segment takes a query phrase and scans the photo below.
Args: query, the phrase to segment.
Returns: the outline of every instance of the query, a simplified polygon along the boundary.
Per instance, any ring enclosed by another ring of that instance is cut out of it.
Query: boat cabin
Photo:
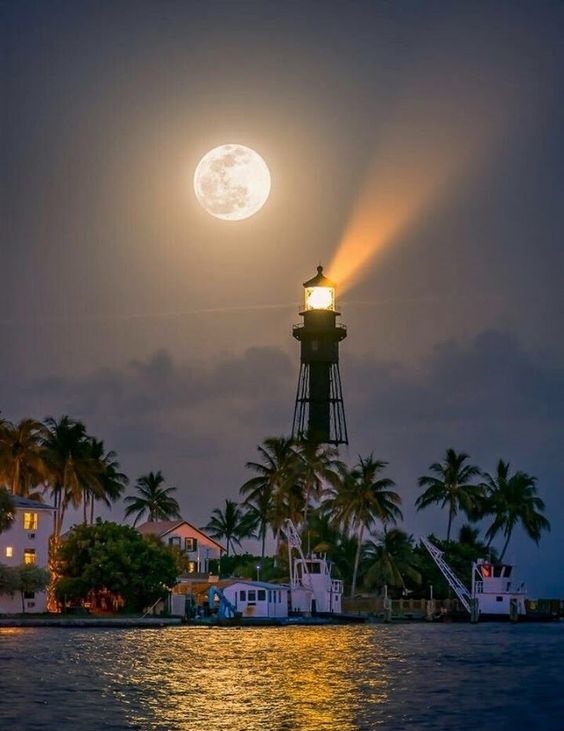
[[[525,601],[527,596],[527,591],[524,583],[517,583],[512,580],[513,566],[509,564],[496,564],[480,559],[472,565],[472,596],[478,599],[479,611],[481,615],[510,615],[514,614],[525,615],[526,611]]]
[[[340,614],[343,589],[343,581],[331,578],[331,566],[325,557],[313,556],[296,558],[292,561],[291,592],[291,601],[292,611],[309,614],[323,613]]]
[[[281,618],[288,617],[288,586],[264,582],[237,580],[223,587],[221,591],[226,600],[242,617],[251,618]]]

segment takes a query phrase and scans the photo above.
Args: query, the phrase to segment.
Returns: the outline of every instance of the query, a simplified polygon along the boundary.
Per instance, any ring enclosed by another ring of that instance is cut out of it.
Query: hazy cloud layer
[[[539,591],[557,591],[559,578],[558,556],[564,549],[559,527],[564,516],[561,500],[563,463],[561,443],[564,418],[564,366],[560,363],[550,363],[530,354],[508,333],[489,331],[465,342],[454,340],[438,344],[427,358],[416,363],[383,362],[375,358],[345,355],[342,368],[351,447],[342,454],[349,462],[371,451],[390,462],[389,470],[403,495],[407,528],[416,534],[432,529],[444,534],[446,518],[437,509],[416,514],[412,506],[417,493],[416,480],[450,446],[470,453],[473,461],[491,472],[500,457],[537,476],[554,532],[543,540],[540,551],[519,536],[513,546],[520,563],[533,572],[536,561],[542,559],[555,568],[544,568],[536,579]],[[143,361],[132,361],[122,369],[105,369],[77,378],[48,377],[30,382],[3,396],[7,418],[69,414],[84,420],[89,430],[118,452],[123,467],[132,478],[150,469],[162,469],[171,484],[177,485],[184,515],[200,525],[225,497],[236,497],[240,483],[247,477],[243,461],[254,458],[256,446],[265,436],[289,433],[298,365],[276,348],[255,347],[237,356],[223,357],[214,366],[194,360],[179,362],[166,351],[158,351]],[[119,507],[112,514],[121,519]]]

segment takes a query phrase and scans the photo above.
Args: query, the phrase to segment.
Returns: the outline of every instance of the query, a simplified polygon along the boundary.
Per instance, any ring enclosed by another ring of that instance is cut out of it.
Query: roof
[[[56,510],[53,506],[34,500],[15,495],[11,495],[12,503],[13,501],[15,507],[20,509],[31,508],[36,510],[40,509],[47,510]]]
[[[307,288],[310,287],[328,287],[335,288],[335,283],[323,275],[323,268],[320,264],[317,268],[317,275],[309,280],[303,283],[303,286]]]
[[[288,590],[289,586],[286,584],[276,584],[267,582],[255,581],[243,579],[231,579],[225,586],[224,588],[237,584],[241,584],[246,585],[253,588],[270,589],[283,589]]]
[[[183,519],[178,519],[170,521],[148,521],[135,528],[143,535],[155,535],[161,538],[174,531],[182,525],[187,525],[193,530],[213,543],[222,551],[226,550],[223,546],[194,525]]]

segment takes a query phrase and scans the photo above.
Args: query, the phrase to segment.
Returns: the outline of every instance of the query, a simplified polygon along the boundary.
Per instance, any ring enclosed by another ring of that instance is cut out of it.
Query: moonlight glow
[[[201,159],[194,173],[194,191],[199,202],[211,215],[224,220],[241,220],[252,216],[264,205],[270,193],[271,181],[269,169],[260,155],[250,148],[235,144],[226,144],[211,150]]]

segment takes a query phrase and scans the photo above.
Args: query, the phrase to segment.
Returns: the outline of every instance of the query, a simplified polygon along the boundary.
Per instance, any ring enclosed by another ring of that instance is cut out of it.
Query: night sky
[[[289,434],[298,375],[298,344],[291,337],[306,281],[321,262],[343,280],[338,303],[350,335],[340,348],[350,445],[341,455],[350,463],[371,452],[385,460],[404,500],[405,528],[416,536],[433,530],[444,537],[448,515],[432,508],[416,514],[417,478],[450,447],[470,453],[472,461],[492,473],[499,457],[536,476],[553,528],[538,548],[518,531],[508,551],[533,595],[564,596],[564,423],[563,252],[564,194],[564,6],[557,2],[172,2],[2,2],[2,141],[0,334],[0,408],[5,419],[72,415],[118,453],[123,468],[132,478],[158,468],[177,490],[184,517],[199,526],[251,475],[244,467],[265,437]],[[271,198],[257,215],[240,223],[215,220],[198,205],[192,190],[192,172],[204,152],[227,141],[248,145],[264,156],[272,175]],[[121,504],[110,515],[122,520]]]

